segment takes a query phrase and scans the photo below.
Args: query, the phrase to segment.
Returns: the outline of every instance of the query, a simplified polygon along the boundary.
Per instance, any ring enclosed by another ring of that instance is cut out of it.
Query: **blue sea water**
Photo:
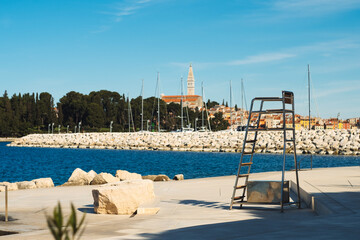
[[[0,143],[0,182],[5,181],[11,182],[24,181],[45,177],[51,177],[56,185],[63,184],[68,179],[75,168],[80,168],[86,171],[94,170],[98,173],[103,172],[107,172],[115,175],[116,170],[120,169],[138,173],[142,175],[157,174],[166,174],[171,178],[176,174],[183,173],[186,179],[193,178],[212,177],[217,176],[232,175],[236,174],[238,164],[241,154],[237,153],[214,153],[192,152],[150,151],[124,150],[71,149],[41,148],[13,147],[7,147],[5,143]],[[335,156],[313,155],[313,168],[349,166],[360,166],[360,156]],[[268,154],[256,154],[254,157],[254,162],[251,172],[282,171],[282,155]],[[298,159],[301,163],[301,168],[310,168],[310,155],[298,155]],[[294,164],[293,155],[288,155],[286,169],[290,169],[294,168]]]

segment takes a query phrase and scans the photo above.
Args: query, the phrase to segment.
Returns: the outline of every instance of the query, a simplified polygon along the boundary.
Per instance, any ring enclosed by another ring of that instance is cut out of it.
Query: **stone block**
[[[125,170],[117,170],[115,176],[121,180],[122,181],[127,180],[131,180],[142,179],[141,175],[136,173],[131,173]]]
[[[247,202],[252,203],[280,203],[281,195],[281,181],[249,181],[247,185]],[[289,181],[284,181],[284,194],[283,198],[285,204],[289,202]]]
[[[38,178],[40,179],[35,179],[31,181],[34,182],[36,186],[36,188],[49,188],[54,187],[54,184],[51,178]]]
[[[152,201],[155,197],[153,183],[151,180],[128,180],[124,181],[102,185],[97,188],[92,190],[92,194],[94,199],[94,211],[99,214],[116,214],[131,215],[139,208],[140,204],[148,203]]]

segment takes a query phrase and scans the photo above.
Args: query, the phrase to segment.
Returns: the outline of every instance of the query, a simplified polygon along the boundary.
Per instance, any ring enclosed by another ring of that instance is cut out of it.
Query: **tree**
[[[223,119],[223,114],[220,112],[214,114],[214,118],[212,118],[211,123],[211,129],[214,131],[218,131],[227,129],[229,126],[229,122]]]

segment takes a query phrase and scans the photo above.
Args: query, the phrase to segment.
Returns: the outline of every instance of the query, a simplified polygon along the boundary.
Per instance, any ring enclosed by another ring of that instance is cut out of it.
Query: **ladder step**
[[[248,174],[239,174],[238,177],[248,177],[250,175]]]
[[[291,113],[294,111],[287,109],[267,109],[269,110],[259,111],[252,111],[251,114],[261,113],[262,114],[276,114],[283,113],[284,110],[286,114],[287,113]]]
[[[248,166],[252,165],[252,162],[248,162],[244,163],[241,163],[241,166]]]
[[[255,128],[251,129],[248,129],[248,131],[277,131],[290,130],[294,130],[294,128],[284,128],[286,129],[282,128]]]
[[[233,201],[234,199],[234,201],[238,200],[242,200],[246,197],[242,196],[237,196],[239,197],[234,197]]]
[[[241,154],[246,155],[252,155],[254,153],[252,152],[244,152]]]
[[[246,185],[240,185],[235,188],[238,189],[246,188]]]
[[[284,141],[289,142],[293,142],[295,140],[293,139],[287,139]]]
[[[247,140],[246,143],[256,143],[256,140]]]

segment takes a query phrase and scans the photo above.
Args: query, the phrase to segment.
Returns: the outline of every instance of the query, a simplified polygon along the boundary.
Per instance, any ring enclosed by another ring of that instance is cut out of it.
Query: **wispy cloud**
[[[107,25],[104,25],[99,27],[95,30],[91,31],[91,33],[96,34],[108,31],[110,28],[111,30],[111,27]]]
[[[321,42],[308,45],[293,47],[294,48],[283,49],[276,52],[265,53],[247,56],[241,59],[237,59],[228,61],[218,62],[192,62],[199,68],[206,68],[210,67],[223,65],[228,66],[233,66],[255,64],[266,63],[285,60],[285,59],[294,58],[302,55],[306,55],[311,53],[313,55],[318,54],[323,55],[327,55],[335,53],[341,50],[348,50],[360,48],[360,43],[356,41],[344,39],[338,40],[325,42]],[[181,67],[185,67],[189,65],[189,63],[179,62],[171,62],[170,65]]]
[[[283,60],[283,59],[295,57],[297,55],[292,54],[282,53],[267,53],[263,54],[257,55],[247,57],[243,59],[231,61],[222,64],[229,65],[239,65],[252,64],[268,62]]]
[[[142,0],[132,1],[127,0],[127,1],[120,3],[116,4],[113,8],[113,11],[107,12],[102,12],[105,14],[112,15],[115,17],[113,21],[118,22],[122,21],[125,16],[133,15],[134,14],[139,10],[144,7],[152,1],[150,0]]]

